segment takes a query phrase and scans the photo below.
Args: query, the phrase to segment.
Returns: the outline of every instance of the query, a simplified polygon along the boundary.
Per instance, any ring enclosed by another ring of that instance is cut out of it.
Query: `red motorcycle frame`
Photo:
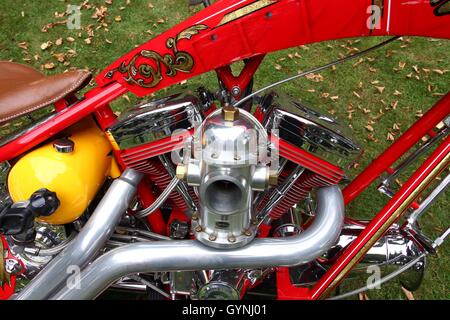
[[[98,87],[86,93],[85,98],[69,108],[64,100],[55,105],[58,112],[53,118],[0,148],[0,162],[11,160],[50,138],[62,130],[93,114],[102,129],[106,130],[116,118],[108,103],[129,92],[141,97],[208,71],[215,70],[223,84],[238,100],[252,79],[266,53],[296,46],[335,39],[370,36],[422,36],[450,39],[450,16],[448,0],[422,0],[405,2],[400,0],[220,0],[178,25],[132,51],[115,62],[98,76],[96,80]],[[359,261],[367,251],[421,194],[435,177],[449,166],[450,159],[450,138],[446,138],[441,144],[366,227],[359,237],[345,250],[328,271],[313,288],[299,288],[291,285],[287,268],[277,268],[278,299],[316,299],[326,297]],[[450,94],[447,94],[343,190],[346,204],[351,202],[384,172],[389,172],[393,164],[426,135],[434,136],[434,127],[450,114]],[[239,76],[232,76],[230,66],[233,62],[245,60],[245,66]],[[156,214],[149,222],[158,232],[164,232],[165,225]],[[115,147],[115,154],[123,170],[127,166],[121,159],[133,150],[119,150]],[[144,202],[151,203],[155,198],[141,187],[140,196]],[[379,8],[378,20],[371,24],[375,8]],[[157,155],[171,150],[172,145],[166,145]],[[289,154],[289,144],[283,148]]]

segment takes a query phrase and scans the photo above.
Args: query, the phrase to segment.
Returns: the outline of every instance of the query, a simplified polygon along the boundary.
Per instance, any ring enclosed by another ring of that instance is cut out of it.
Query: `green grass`
[[[299,98],[310,106],[333,115],[352,128],[355,136],[365,148],[365,152],[359,163],[359,167],[350,171],[349,176],[355,176],[392,142],[387,140],[388,131],[396,138],[410,126],[417,118],[416,114],[424,112],[449,90],[450,76],[450,41],[444,40],[417,38],[405,38],[377,51],[371,53],[359,64],[354,61],[321,73],[322,78],[297,80],[278,89]],[[105,1],[95,0],[88,1],[92,8],[82,10],[82,30],[69,30],[62,24],[41,33],[41,28],[49,23],[65,20],[55,16],[55,12],[62,13],[68,4],[82,4],[81,0],[64,1],[60,0],[1,0],[0,5],[0,59],[26,63],[41,70],[45,64],[54,63],[55,69],[43,71],[49,74],[61,72],[69,68],[88,68],[94,73],[98,73],[120,56],[193,14],[198,8],[188,8],[186,0],[150,0],[113,1],[113,5],[106,5]],[[285,77],[335,59],[348,53],[351,48],[362,50],[383,40],[379,38],[340,40],[294,48],[268,55],[255,77],[255,87],[258,88]],[[436,256],[431,257],[423,285],[414,295],[416,299],[448,299],[450,295],[450,248],[446,243]],[[423,218],[423,226],[431,234],[435,235],[447,228],[450,221],[448,213],[450,199],[447,191]],[[387,200],[372,187],[362,194],[349,208],[349,213],[355,217],[372,218]],[[194,89],[201,84],[215,90],[216,79],[214,74],[209,73],[190,80],[185,84],[158,92],[157,96],[187,88]],[[379,290],[372,291],[367,294],[372,299],[406,299],[396,281]],[[108,8],[107,28],[96,29],[99,24],[92,16],[94,8],[102,5]],[[119,111],[129,107],[138,100],[128,94],[129,99],[121,98],[112,106]],[[94,34],[91,45],[86,43],[88,24],[93,26]],[[41,44],[48,41],[55,43],[49,49],[41,50]],[[58,62],[54,54],[65,54],[65,63]],[[373,133],[366,129],[368,122],[372,118]],[[54,45],[58,38],[64,39],[61,46]],[[19,43],[26,43],[27,50],[19,47]],[[385,87],[381,94],[374,86]],[[399,126],[401,130],[393,130],[394,123]],[[67,37],[75,38],[75,42],[68,42]],[[354,111],[349,120],[349,107]],[[121,22],[114,21],[119,15]],[[441,75],[439,70],[448,70]]]

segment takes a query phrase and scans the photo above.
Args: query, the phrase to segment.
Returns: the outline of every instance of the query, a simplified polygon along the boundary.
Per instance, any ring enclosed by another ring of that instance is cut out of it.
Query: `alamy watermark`
[[[368,14],[370,14],[369,18],[367,20],[366,25],[368,29],[373,30],[377,29],[381,29],[381,25],[382,9],[377,5],[370,5],[372,6],[368,6],[367,11]]]
[[[81,268],[77,265],[71,265],[67,267],[66,273],[70,275],[67,279],[66,283],[66,287],[71,290],[75,289],[80,291],[81,287],[81,276],[80,278],[81,272]]]
[[[177,130],[172,133],[171,138],[171,142],[177,142],[171,153],[171,159],[173,163],[177,165],[191,158],[201,161],[204,156],[208,155],[219,160],[226,159],[227,155],[233,155],[235,161],[249,165],[270,165],[270,170],[277,171],[279,166],[279,140],[278,129],[272,129],[269,136],[257,129],[249,128],[242,132],[237,129],[236,134],[239,134],[239,138],[233,137],[223,137],[216,139],[218,137],[208,137],[203,135],[202,127],[200,125],[195,128],[194,134],[191,136],[188,130],[182,129]]]
[[[66,12],[68,17],[67,22],[67,28],[70,30],[77,30],[81,29],[81,6],[75,5],[68,5],[67,8]]]
[[[377,289],[381,289],[380,278],[381,280],[381,270],[379,266],[377,265],[370,265],[369,267],[368,265],[366,272],[371,275],[367,278],[366,284],[368,289],[371,290]]]

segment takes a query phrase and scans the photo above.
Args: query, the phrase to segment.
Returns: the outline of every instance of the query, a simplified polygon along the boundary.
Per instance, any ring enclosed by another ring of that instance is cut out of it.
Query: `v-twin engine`
[[[286,97],[272,93],[254,101],[256,112],[252,113],[226,104],[219,110],[200,93],[201,99],[191,95],[179,94],[139,106],[124,114],[108,129],[108,136],[120,155],[121,165],[128,168],[121,177],[113,182],[75,239],[69,239],[59,252],[19,295],[17,299],[67,299],[94,298],[111,285],[124,288],[139,288],[139,283],[147,287],[149,278],[170,287],[170,297],[188,296],[194,299],[237,299],[271,275],[275,266],[307,266],[320,257],[330,256],[343,241],[344,205],[342,193],[338,185],[345,177],[344,169],[360,155],[361,149],[336,121]],[[140,217],[145,218],[157,210],[169,215],[168,237],[138,227]],[[154,182],[152,191],[158,199],[148,208],[133,202],[139,183],[146,175]],[[65,268],[69,265],[77,265],[82,269],[77,290],[64,286],[67,276]],[[100,249],[104,254],[95,259]],[[127,210],[133,204],[135,211]]]

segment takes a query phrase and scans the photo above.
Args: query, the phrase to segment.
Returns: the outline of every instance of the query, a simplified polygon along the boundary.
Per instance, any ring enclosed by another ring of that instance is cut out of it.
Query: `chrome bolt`
[[[10,274],[12,275],[16,275],[20,273],[22,270],[22,266],[17,260],[11,259],[7,259],[5,262],[5,271]]]
[[[196,221],[197,220],[199,219],[199,214],[196,210],[196,212],[194,212],[192,216],[192,220]]]
[[[237,96],[241,94],[241,89],[237,86],[236,86],[232,88],[231,93],[235,96]]]
[[[228,241],[231,243],[232,243],[236,242],[236,238],[232,235],[228,237]]]
[[[217,236],[213,234],[209,235],[209,240],[211,241],[215,241],[217,238]]]
[[[252,235],[252,231],[247,229],[247,230],[244,231],[244,235],[250,237]]]
[[[233,122],[239,119],[239,109],[233,106],[227,105],[222,108],[222,113],[224,121]]]
[[[197,232],[202,232],[203,229],[202,226],[201,227],[200,225],[196,227],[195,230]]]
[[[74,151],[75,143],[71,140],[67,138],[62,138],[64,139],[59,139],[54,142],[53,146],[55,150],[59,153],[71,153]]]

